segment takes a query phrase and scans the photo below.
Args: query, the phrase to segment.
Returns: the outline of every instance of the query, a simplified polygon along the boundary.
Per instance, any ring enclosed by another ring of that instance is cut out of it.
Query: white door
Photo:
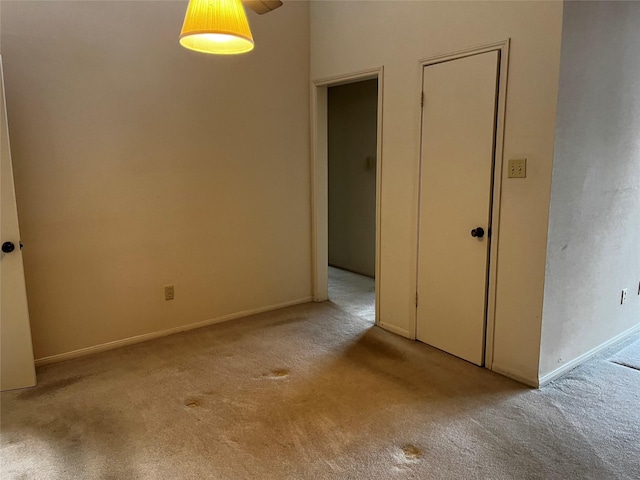
[[[32,344],[27,302],[26,291],[16,205],[6,111],[2,61],[0,56],[1,103],[0,108],[1,163],[0,174],[0,241],[2,248],[0,255],[0,390],[8,390],[36,385],[36,380]]]
[[[475,364],[482,365],[484,358],[486,310],[493,175],[499,52],[491,51],[424,67],[423,86],[424,98],[421,154],[417,318],[417,339]]]

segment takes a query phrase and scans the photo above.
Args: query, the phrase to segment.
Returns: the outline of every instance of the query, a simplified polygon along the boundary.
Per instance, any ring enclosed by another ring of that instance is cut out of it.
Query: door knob
[[[481,238],[484,236],[485,232],[483,228],[482,227],[478,227],[472,230],[471,231],[471,235],[472,237]]]
[[[1,248],[2,252],[6,253],[10,253],[14,251],[15,247],[14,243],[12,242],[4,242]]]

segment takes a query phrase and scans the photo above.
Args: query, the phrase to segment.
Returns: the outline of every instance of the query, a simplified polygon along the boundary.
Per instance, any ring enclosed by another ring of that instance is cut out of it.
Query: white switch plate
[[[526,178],[526,158],[522,159],[512,159],[508,160],[508,178]]]
[[[165,300],[173,300],[174,298],[175,292],[174,285],[166,285],[164,286]]]

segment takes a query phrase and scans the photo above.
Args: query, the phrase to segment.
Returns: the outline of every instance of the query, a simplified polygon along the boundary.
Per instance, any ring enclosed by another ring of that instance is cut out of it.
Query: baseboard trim
[[[409,331],[401,328],[394,325],[383,322],[379,322],[378,324],[380,327],[393,333],[410,339],[414,339],[416,338],[412,337]]]
[[[538,383],[538,387],[542,387],[555,380],[578,366],[603,350],[621,341],[639,331],[640,331],[640,323],[629,329],[624,331],[611,339],[579,356],[571,361],[567,363],[547,374],[539,378]]]
[[[63,353],[40,358],[35,360],[35,366],[38,367],[86,356],[163,337],[174,334],[204,327],[252,315],[275,310],[313,301],[312,295],[295,300],[259,308],[242,311],[190,324],[180,326],[160,331],[140,335]]]
[[[530,378],[526,376],[520,374],[514,373],[508,370],[502,368],[493,363],[491,371],[512,379],[527,386],[535,388],[539,387],[537,379]]]

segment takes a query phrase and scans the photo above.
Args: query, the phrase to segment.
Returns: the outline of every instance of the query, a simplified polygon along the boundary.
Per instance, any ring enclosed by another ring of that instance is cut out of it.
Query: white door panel
[[[417,328],[417,339],[476,364],[483,365],[490,219],[491,207],[499,52],[493,51],[427,66],[424,70],[423,90],[425,97],[423,114],[420,195]],[[485,230],[484,238],[473,238],[470,232],[478,226]]]
[[[0,109],[1,162],[0,169],[0,200],[1,204],[0,231],[0,243],[10,242],[15,246],[12,252],[0,252],[0,390],[6,390],[32,386],[36,383],[35,371],[24,274],[13,179],[13,175],[6,113],[2,62],[0,57],[1,100]]]

